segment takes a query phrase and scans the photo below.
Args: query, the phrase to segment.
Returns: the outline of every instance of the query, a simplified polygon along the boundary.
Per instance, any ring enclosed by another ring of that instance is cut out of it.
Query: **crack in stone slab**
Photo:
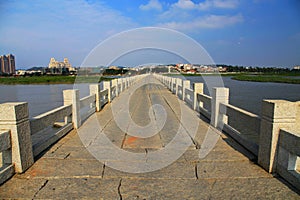
[[[70,155],[72,153],[68,153],[63,159],[67,159]]]
[[[122,200],[121,187],[122,183],[122,179],[121,178],[117,189],[118,191],[119,199]]]
[[[49,180],[46,180],[41,186],[38,190],[34,195],[33,198],[34,199],[37,195],[47,184]]]
[[[195,176],[197,180],[199,179],[198,175],[197,164],[195,164],[195,169],[194,167],[195,171]]]
[[[105,164],[104,162],[102,173],[101,176],[102,179],[104,177],[104,173],[106,165]]]

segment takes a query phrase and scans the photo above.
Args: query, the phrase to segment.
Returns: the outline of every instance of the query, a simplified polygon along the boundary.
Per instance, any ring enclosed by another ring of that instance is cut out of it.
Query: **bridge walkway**
[[[72,131],[40,156],[33,166],[24,173],[16,175],[0,187],[0,198],[61,199],[81,198],[92,199],[233,199],[295,199],[299,198],[298,194],[283,180],[279,177],[274,177],[255,164],[255,157],[233,140],[209,126],[209,124],[200,119],[197,114],[180,101],[159,82],[151,77],[144,80],[145,84],[135,90],[129,89],[116,98],[113,102],[105,106],[103,110],[90,117],[78,131]],[[204,148],[209,148],[210,144],[205,143],[213,143],[213,147],[204,158],[199,158],[199,151]],[[211,141],[207,141],[208,134],[215,133],[218,137],[215,144]],[[135,131],[144,136],[154,130],[151,136],[143,138],[129,135]],[[131,120],[124,119],[124,116],[129,113]],[[183,114],[188,114],[187,120],[182,120]],[[144,128],[150,124],[154,125],[148,129]],[[160,106],[149,108],[155,104],[159,104]],[[104,141],[107,137],[111,142]]]

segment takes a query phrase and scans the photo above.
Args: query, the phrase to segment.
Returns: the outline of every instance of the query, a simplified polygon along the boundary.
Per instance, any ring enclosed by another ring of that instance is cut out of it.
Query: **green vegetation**
[[[277,74],[272,75],[268,74],[269,75],[248,75],[245,74],[241,75],[234,76],[231,78],[235,80],[246,81],[263,82],[268,82],[285,83],[296,84],[300,84],[300,77],[295,77],[295,75],[275,75]]]
[[[165,74],[168,76],[179,76],[177,75],[186,76],[214,76],[218,75],[225,76],[229,76],[233,78],[231,79],[242,81],[264,82],[286,83],[295,84],[300,84],[300,74],[299,72],[291,71],[292,72],[274,73],[225,73],[216,73],[188,74]]]
[[[240,73],[208,73],[194,74],[190,74],[180,73],[174,74],[170,73],[172,74],[165,74],[168,76],[188,76],[186,77],[193,76],[234,76],[242,74]]]
[[[0,77],[0,84],[73,84],[76,79],[76,83],[93,83],[100,82],[104,80],[111,80],[112,78],[101,77],[97,76],[48,76],[34,76],[30,77]]]

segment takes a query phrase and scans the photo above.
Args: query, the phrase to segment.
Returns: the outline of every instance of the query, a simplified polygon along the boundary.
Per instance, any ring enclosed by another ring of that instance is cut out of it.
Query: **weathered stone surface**
[[[271,175],[265,172],[263,169],[256,165],[248,161],[222,161],[217,160],[219,161],[210,162],[206,162],[204,161],[197,163],[197,174],[199,178],[235,178],[239,177],[243,178],[258,177],[271,177]]]
[[[184,158],[189,162],[197,162],[206,161],[210,161],[210,162],[218,160],[218,161],[222,161],[226,162],[231,161],[248,161],[249,159],[237,151],[233,150],[228,152],[229,151],[218,151],[212,150],[205,158],[201,159],[199,157],[199,150],[189,150],[184,153]]]
[[[125,139],[123,143],[123,148],[134,149],[134,148],[138,149],[140,148],[144,149],[149,148],[155,149],[154,148],[158,149],[162,147],[161,140],[160,141],[160,137],[157,133],[156,135],[148,138],[139,138],[132,136],[126,135]]]
[[[26,171],[26,173],[19,175],[19,177],[32,179],[33,178],[54,178],[52,177],[61,178],[80,177],[84,177],[93,176],[100,177],[102,176],[103,168],[103,164],[100,162],[96,160],[91,160],[57,159],[49,159],[51,158],[46,159],[42,158],[43,159],[38,160],[31,168]]]
[[[0,199],[32,199],[46,181],[46,179],[21,179],[14,177],[13,178],[5,183],[1,186],[0,187]]]
[[[145,173],[139,173],[135,174],[122,172],[115,169],[113,169],[107,166],[105,168],[103,177],[106,179],[120,177],[140,178],[157,179],[196,179],[195,172],[195,165],[190,163],[182,162],[176,162],[159,170],[151,172]],[[138,161],[137,163],[132,163],[132,166],[128,166],[132,168],[136,167],[138,171],[139,165]],[[120,162],[116,164],[122,165],[125,164]],[[149,163],[154,165],[158,165],[156,163]]]
[[[299,195],[292,190],[287,186],[282,183],[280,179],[278,180],[272,177],[263,177],[259,178],[248,178],[226,179],[220,179],[216,180],[213,187],[210,192],[210,199],[299,199]]]
[[[89,160],[93,160],[95,159],[91,154],[85,147],[75,146],[64,146],[64,145],[56,149],[50,150],[42,157],[44,158],[48,158],[65,159],[70,159]]]
[[[155,179],[142,179],[138,180],[128,179],[122,179],[121,183],[120,192],[123,199],[145,199],[149,200],[162,199],[209,199],[209,192],[211,188],[213,182],[208,180],[177,180]]]
[[[125,134],[115,123],[112,116],[110,103],[104,109],[85,122],[82,128],[91,131],[86,138],[95,142],[88,147],[106,161],[102,164],[92,156],[85,148],[76,130],[72,131],[49,149],[33,166],[24,173],[16,175],[0,187],[0,199],[12,198],[43,199],[155,199],[299,199],[298,194],[286,182],[267,173],[260,167],[249,161],[254,159],[253,155],[248,152],[232,139],[221,134],[216,144],[210,153],[203,159],[198,159],[199,149],[196,149],[194,144],[185,152],[167,166],[158,170],[146,173],[129,173],[112,168],[111,166],[122,167],[138,172],[145,166],[150,170],[167,163],[166,161],[184,147],[183,143],[188,141],[186,136],[178,138],[176,148],[157,156],[155,153],[162,150],[176,135],[181,110],[177,98],[162,86],[156,86],[146,87],[142,90],[151,96],[155,102],[171,106],[166,108],[169,121],[159,134],[161,139],[149,140],[147,145],[147,139],[143,139],[144,144],[138,142],[134,145],[124,145],[122,150],[132,153],[128,156],[112,150],[121,148]],[[96,124],[89,121],[96,119],[100,123],[114,147],[109,147],[105,141],[93,140],[93,134],[100,129],[92,126]],[[189,138],[191,142],[195,141],[200,149],[206,135],[209,125],[199,120],[199,126],[195,138]],[[141,109],[130,109],[132,113],[136,112],[136,121],[142,120],[148,107]],[[124,92],[112,102],[118,104],[118,109],[122,109],[124,105],[121,97]],[[139,103],[139,97],[142,93],[138,91],[132,98],[133,102]],[[163,144],[160,148],[156,147]]]
[[[117,179],[108,180],[104,180],[97,178],[64,178],[62,179],[50,179],[44,187],[37,193],[36,198],[39,199],[119,199],[118,190],[118,186],[120,181]]]

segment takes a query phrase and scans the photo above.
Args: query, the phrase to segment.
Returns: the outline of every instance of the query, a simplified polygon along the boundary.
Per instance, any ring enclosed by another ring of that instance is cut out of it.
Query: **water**
[[[9,102],[28,102],[29,112],[30,117],[32,117],[63,105],[63,90],[73,89],[74,85],[72,84],[53,84],[51,85],[0,85],[0,103]],[[80,89],[80,96],[82,97],[87,96],[89,92],[87,84],[79,84],[75,87]]]
[[[280,99],[292,101],[300,101],[300,84],[271,83],[263,82],[253,82],[232,80],[231,77],[222,77],[223,83],[225,87],[229,88],[229,92],[230,96],[229,100],[232,105],[236,106],[256,114],[260,114],[262,101],[264,99]],[[205,77],[206,82],[210,83],[208,88],[205,83],[204,93],[209,94],[209,92],[214,85],[214,84],[210,84],[217,81],[216,77],[210,76]],[[191,77],[185,77],[192,82],[205,82],[202,77],[196,76]],[[220,86],[216,84],[215,84],[215,85]]]
[[[263,99],[284,99],[292,101],[300,101],[300,84],[267,83],[255,82],[239,81],[233,80],[229,77],[222,77],[222,84],[230,89],[230,103],[234,105],[260,115],[261,103]],[[63,105],[63,96],[62,91],[68,89],[73,89],[73,84],[54,84],[52,85],[0,85],[0,103],[9,102],[28,102],[29,105],[30,117],[32,117],[50,110]],[[216,78],[211,76],[206,76],[205,79],[209,86],[209,88],[205,87],[205,93],[209,95],[209,91],[214,86],[220,86],[217,82]],[[89,91],[87,84],[79,84],[75,87],[80,89],[80,96],[81,98],[88,95]],[[203,82],[203,77],[185,77],[192,82]]]

